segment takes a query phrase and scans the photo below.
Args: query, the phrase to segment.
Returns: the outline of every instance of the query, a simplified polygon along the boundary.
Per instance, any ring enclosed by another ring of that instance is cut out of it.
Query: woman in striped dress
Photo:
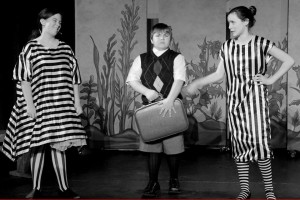
[[[265,189],[267,199],[276,199],[273,190],[271,163],[272,153],[270,145],[271,134],[268,104],[268,96],[267,85],[273,84],[291,68],[294,62],[293,58],[278,48],[270,41],[264,38],[251,33],[250,29],[255,23],[254,15],[256,14],[256,9],[253,5],[249,8],[241,6],[232,9],[229,13],[227,17],[232,38],[223,43],[220,53],[220,62],[216,71],[208,76],[195,80],[182,91],[190,95],[195,94],[197,90],[207,84],[221,80],[226,73],[227,81],[227,94],[228,116],[229,129],[231,136],[232,155],[236,163],[240,182],[241,192],[236,199],[246,199],[251,197],[248,178],[249,174],[249,161],[253,161],[257,162],[263,178]],[[281,68],[271,77],[266,77],[267,63],[272,55],[282,62]]]
[[[70,189],[67,181],[66,158],[65,150],[70,147],[86,145],[86,135],[81,123],[79,116],[82,112],[79,96],[78,87],[81,81],[78,65],[70,46],[56,38],[61,28],[62,16],[58,10],[45,8],[38,15],[39,36],[35,37],[27,43],[20,54],[16,65],[13,72],[13,78],[17,83],[17,100],[12,110],[3,144],[2,152],[14,162],[20,156],[25,153],[30,152],[30,160],[33,183],[33,189],[25,198],[36,198],[41,196],[40,185],[44,163],[45,149],[46,145],[50,145],[52,161],[59,185],[61,197],[66,198],[79,198],[79,196]]]

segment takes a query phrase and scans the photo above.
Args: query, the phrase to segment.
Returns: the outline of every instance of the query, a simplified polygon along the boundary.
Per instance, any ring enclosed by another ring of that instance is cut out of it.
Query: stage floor
[[[73,190],[80,194],[81,198],[141,198],[142,190],[146,186],[148,179],[148,174],[146,168],[146,157],[142,152],[136,151],[93,151],[89,154],[85,156],[80,156],[75,149],[68,151],[67,162],[68,166],[69,184]],[[214,198],[219,198],[224,199],[235,198],[239,192],[239,184],[236,169],[230,151],[221,151],[218,149],[194,148],[188,148],[182,155],[179,177],[182,191],[180,195],[168,195],[168,184],[169,176],[167,163],[165,157],[163,157],[159,175],[159,180],[161,187],[161,194],[160,198],[189,198],[193,199]],[[273,170],[273,178],[275,191],[278,198],[300,198],[300,156],[298,155],[294,158],[290,157],[286,150],[274,150],[275,159],[272,160]],[[15,170],[15,164],[1,154],[0,159],[1,167],[0,198],[24,198],[27,193],[30,192],[32,185],[31,179],[13,176],[9,175],[9,171]],[[44,173],[42,179],[42,188],[47,198],[56,198],[58,189],[55,175],[50,158],[50,153],[46,157]],[[262,179],[257,164],[250,164],[250,185],[252,194],[252,198],[265,198]]]

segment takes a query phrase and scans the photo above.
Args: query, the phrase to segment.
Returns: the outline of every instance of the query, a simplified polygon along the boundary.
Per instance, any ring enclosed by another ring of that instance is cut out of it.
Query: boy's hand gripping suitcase
[[[150,142],[168,137],[179,133],[184,131],[188,129],[189,123],[187,117],[186,110],[181,100],[177,98],[174,102],[174,106],[176,113],[172,112],[171,118],[167,114],[164,118],[160,113],[162,106],[163,105],[159,105],[159,101],[157,102],[151,103],[136,110],[134,114],[136,119],[137,128],[144,142]]]

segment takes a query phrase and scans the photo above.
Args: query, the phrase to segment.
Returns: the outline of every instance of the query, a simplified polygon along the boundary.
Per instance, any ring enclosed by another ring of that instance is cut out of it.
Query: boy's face
[[[154,32],[153,36],[151,40],[151,42],[156,49],[160,50],[164,50],[168,48],[170,44],[171,38],[171,32],[170,34],[169,30],[154,30]]]

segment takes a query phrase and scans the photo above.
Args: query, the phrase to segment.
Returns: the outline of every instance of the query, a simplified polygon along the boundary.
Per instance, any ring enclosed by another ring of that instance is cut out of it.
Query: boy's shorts
[[[147,143],[143,142],[142,138],[140,138],[140,151],[147,152],[155,153],[159,153],[163,152],[168,155],[177,154],[184,152],[184,139],[182,134],[181,134],[162,140],[158,141],[160,142],[151,143]]]

